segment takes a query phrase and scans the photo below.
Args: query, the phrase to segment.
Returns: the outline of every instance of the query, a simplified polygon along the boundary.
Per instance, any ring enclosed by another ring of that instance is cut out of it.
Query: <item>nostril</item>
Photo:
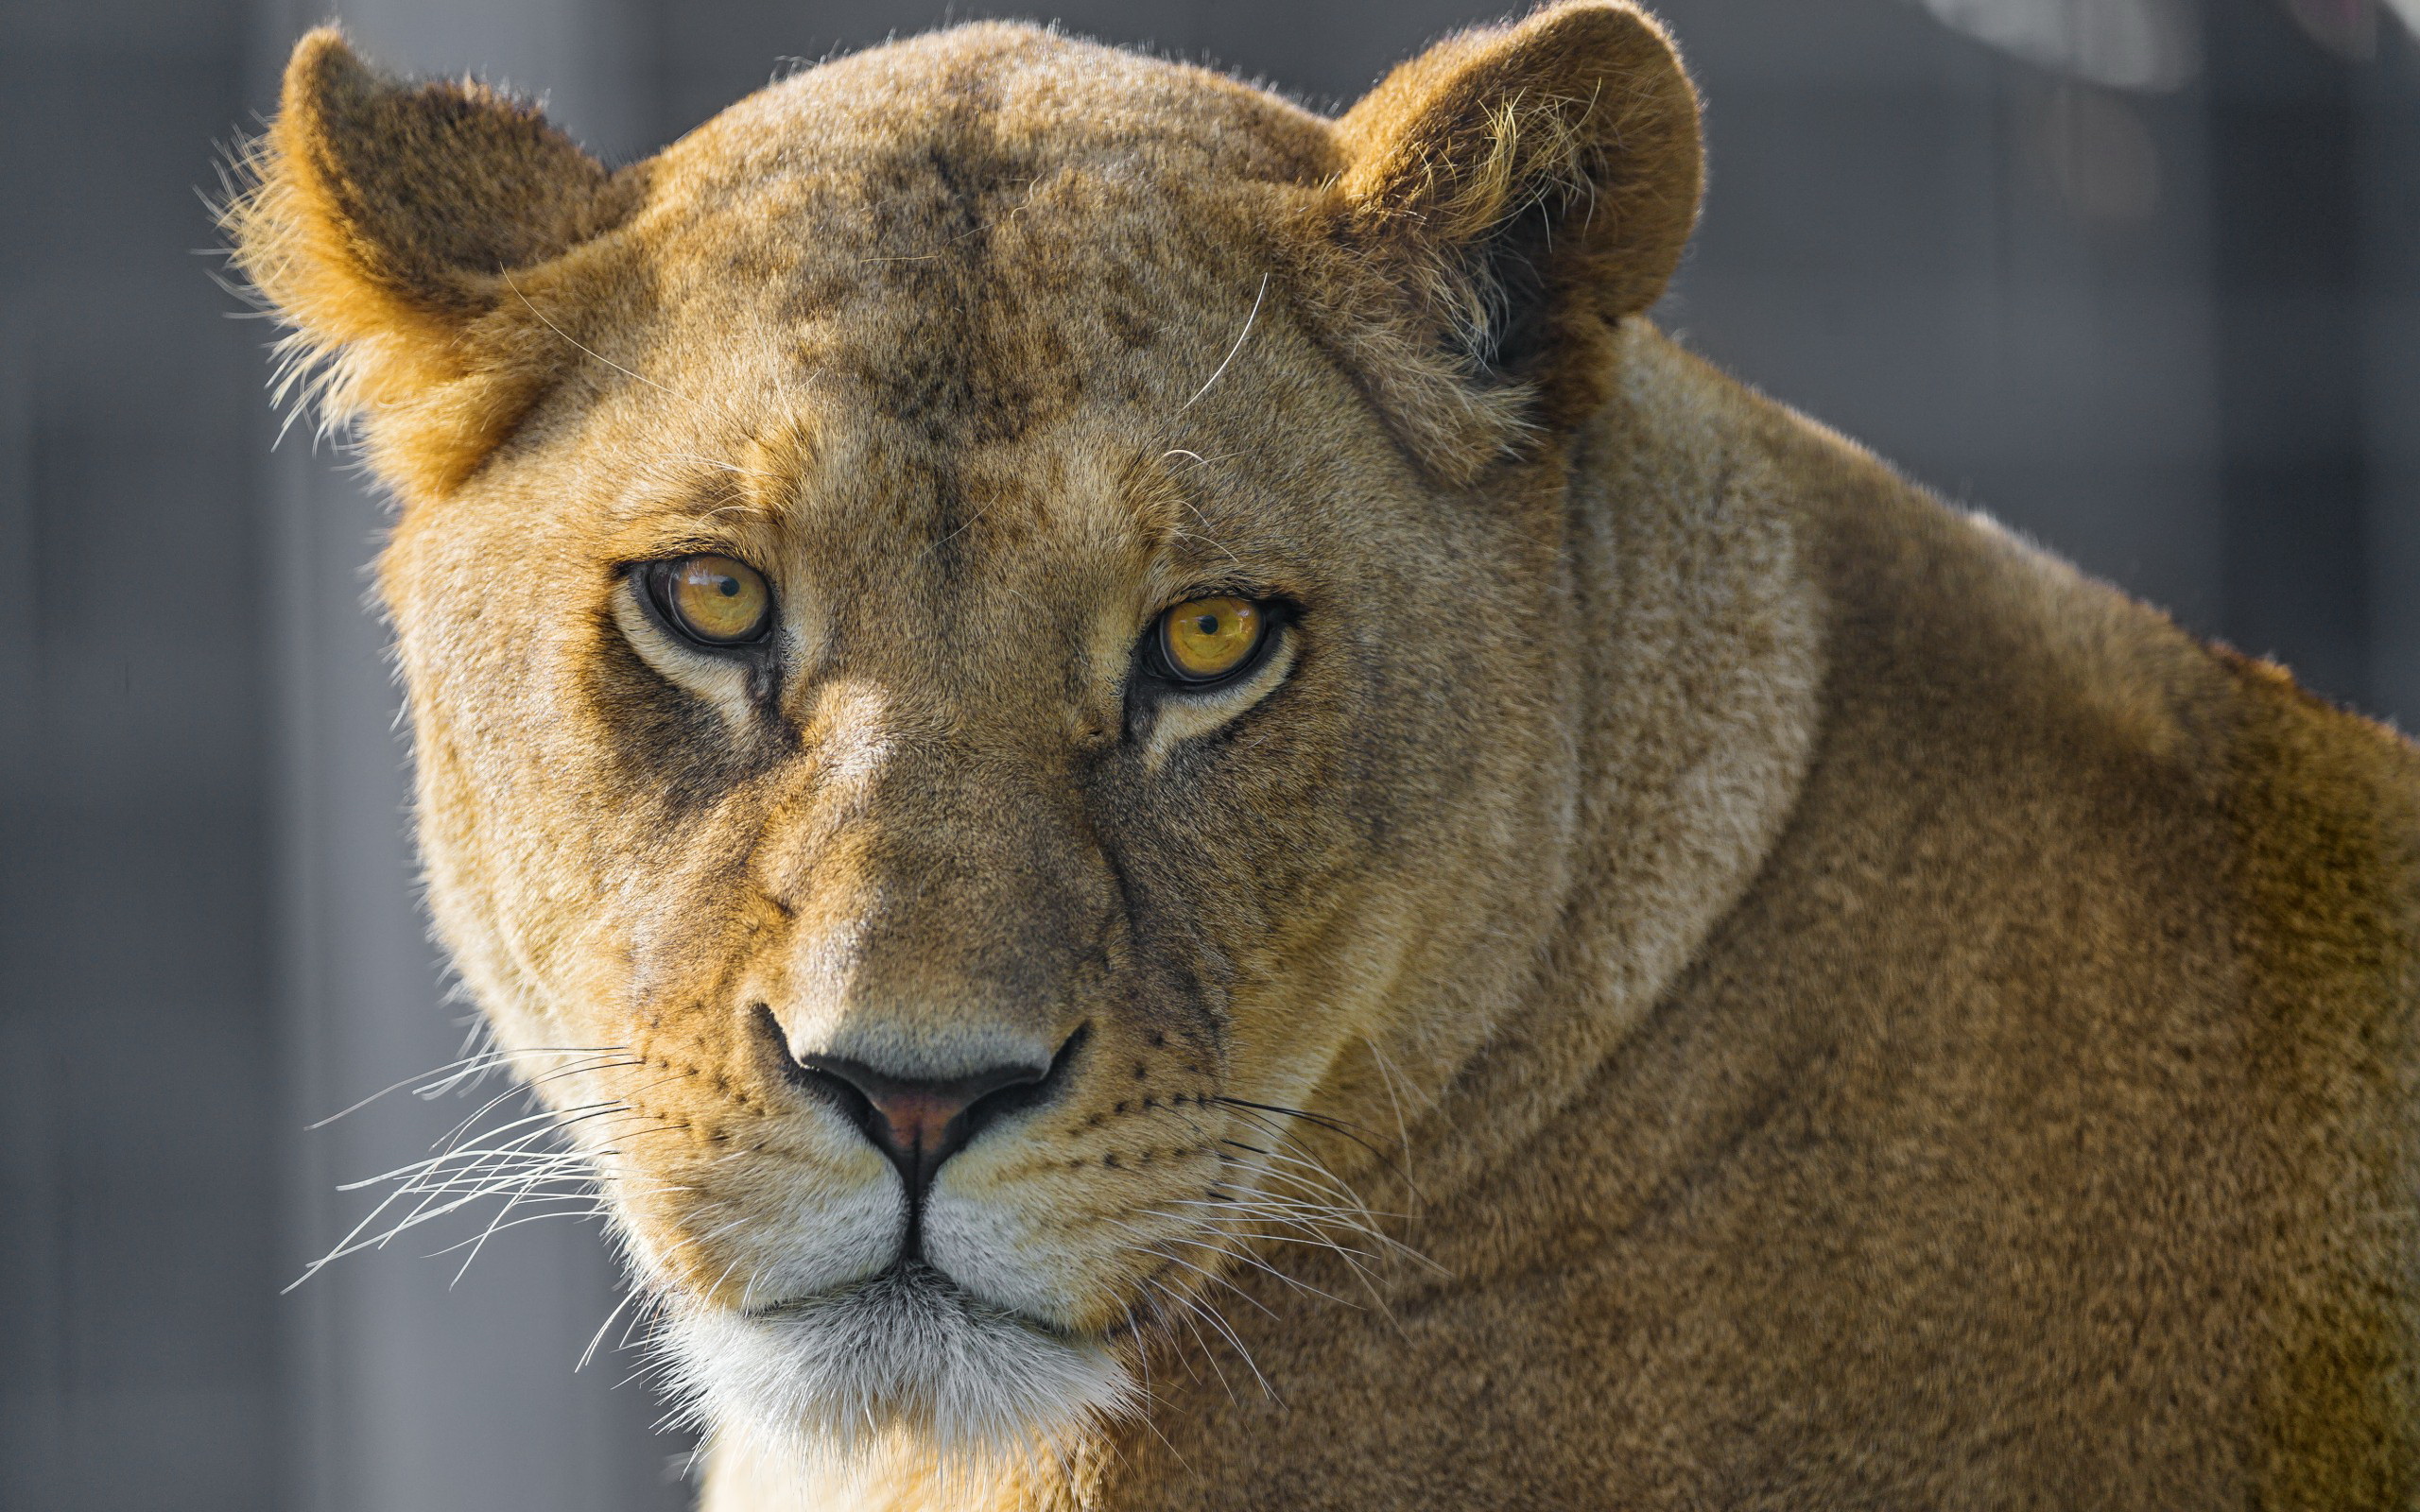
[[[965,1139],[970,1140],[984,1127],[1006,1117],[1053,1097],[1067,1079],[1067,1069],[1089,1036],[1088,1024],[1076,1029],[1054,1054],[1048,1065],[1028,1077],[996,1087],[970,1103],[962,1116]]]
[[[886,1143],[880,1131],[884,1122],[881,1113],[865,1092],[850,1079],[801,1058],[790,1060],[791,1080],[829,1098],[839,1111],[878,1145]]]

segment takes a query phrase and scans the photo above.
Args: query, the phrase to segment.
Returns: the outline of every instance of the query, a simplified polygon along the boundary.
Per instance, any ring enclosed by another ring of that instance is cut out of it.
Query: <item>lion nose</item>
[[[922,1194],[942,1164],[965,1146],[985,1126],[1030,1100],[1064,1060],[1073,1040],[1048,1064],[1008,1063],[948,1079],[919,1079],[895,1076],[852,1058],[804,1053],[794,1057],[805,1075],[831,1093],[871,1141],[898,1166],[911,1197]]]

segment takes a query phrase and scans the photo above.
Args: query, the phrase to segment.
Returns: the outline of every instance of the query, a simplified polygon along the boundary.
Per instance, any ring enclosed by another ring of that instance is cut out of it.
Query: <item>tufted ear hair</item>
[[[317,406],[323,429],[357,421],[373,468],[407,498],[449,492],[509,435],[562,361],[566,345],[542,314],[578,250],[631,216],[644,192],[643,167],[612,174],[534,111],[475,82],[397,83],[372,71],[330,26],[301,40],[285,71],[278,117],[239,161],[237,190],[220,212],[236,267],[288,329],[278,392]]]
[[[1336,123],[1345,160],[1331,234],[1364,276],[1392,287],[1357,292],[1352,326],[1370,380],[1419,455],[1444,473],[1467,477],[1493,457],[1517,449],[1525,429],[1570,424],[1603,396],[1605,342],[1612,324],[1652,304],[1669,279],[1694,224],[1703,181],[1697,96],[1666,33],[1627,0],[1564,0],[1514,24],[1464,31],[1399,67]]]

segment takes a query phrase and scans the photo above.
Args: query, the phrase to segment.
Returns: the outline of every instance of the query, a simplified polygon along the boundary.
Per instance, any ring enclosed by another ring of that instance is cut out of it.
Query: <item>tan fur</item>
[[[438,923],[503,1044],[540,1072],[552,1046],[620,1046],[617,1060],[541,1085],[597,1169],[714,1437],[709,1507],[2411,1506],[2419,1485],[2413,1006],[2420,998],[2420,765],[2409,747],[1914,489],[1852,445],[1696,363],[1640,319],[1680,255],[1701,182],[1693,92],[1659,29],[1626,4],[1580,1],[1442,43],[1333,123],[1215,76],[1014,26],[966,26],[823,65],[749,98],[652,161],[610,176],[521,108],[476,89],[380,81],[330,32],[305,39],[233,228],[239,255],[403,501],[381,573],[412,698],[424,845]],[[906,1220],[888,1162],[786,1069],[790,1053],[840,1053],[934,1075],[1065,1045],[1066,1082],[942,1166],[922,1241],[949,1283],[924,1335],[882,1288]],[[1267,675],[1218,700],[1173,703],[1138,682],[1132,649],[1160,609],[1207,589],[1283,596],[1302,611]],[[682,647],[631,596],[629,565],[711,549],[755,564],[781,600],[777,649],[751,663]]]

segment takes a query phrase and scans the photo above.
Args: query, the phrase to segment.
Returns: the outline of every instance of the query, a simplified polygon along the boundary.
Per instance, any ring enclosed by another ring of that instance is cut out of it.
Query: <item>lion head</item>
[[[1694,217],[1699,178],[1694,96],[1661,32],[1626,3],[1572,3],[1441,43],[1333,121],[1212,74],[1018,26],[969,26],[826,63],[768,87],[652,159],[610,172],[524,107],[475,86],[390,82],[325,31],[303,40],[230,222],[241,266],[290,326],[291,376],[357,433],[400,508],[378,571],[409,694],[429,900],[465,982],[608,1193],[634,1274],[662,1305],[674,1369],[716,1429],[814,1446],[898,1434],[943,1448],[1061,1442],[1131,1403],[1140,1356],[1233,1266],[1351,1222],[1357,1144],[1314,1130],[1377,1127],[1470,1057],[1540,954],[1574,864],[1578,701],[1564,472],[1569,421],[1599,401],[1604,346],[1664,286]]]

